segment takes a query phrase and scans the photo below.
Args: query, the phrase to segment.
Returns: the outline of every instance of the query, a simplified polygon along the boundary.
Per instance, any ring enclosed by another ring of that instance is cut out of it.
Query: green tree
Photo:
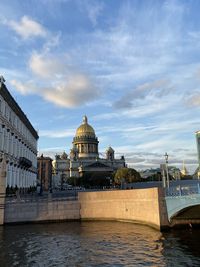
[[[162,177],[161,172],[157,172],[149,176],[145,179],[143,180],[147,182],[152,181],[162,181]]]
[[[141,177],[140,175],[135,169],[131,168],[121,168],[117,170],[115,174],[114,179],[115,184],[119,185],[123,182],[128,183],[138,182],[141,181]]]

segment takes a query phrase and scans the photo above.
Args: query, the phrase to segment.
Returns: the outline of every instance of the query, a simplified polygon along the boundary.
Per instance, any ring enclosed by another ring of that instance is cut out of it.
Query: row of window
[[[24,124],[19,118],[8,105],[1,97],[0,100],[0,113],[15,129],[19,132],[34,146],[36,146],[36,141],[35,139],[27,128]]]
[[[12,155],[17,158],[21,157],[25,157],[31,161],[36,168],[36,163],[37,159],[36,156],[30,148],[29,148],[17,138],[9,132],[8,132],[4,130],[3,132],[3,128],[0,127],[0,150],[4,151],[4,152],[9,154]]]

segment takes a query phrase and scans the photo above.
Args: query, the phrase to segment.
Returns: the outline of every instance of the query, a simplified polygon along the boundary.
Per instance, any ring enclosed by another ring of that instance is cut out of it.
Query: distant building
[[[188,176],[189,174],[188,170],[187,170],[184,160],[183,162],[183,166],[181,172],[181,174],[184,178],[184,176]]]
[[[160,173],[161,169],[160,171],[160,168],[154,168],[156,169],[149,168],[151,169],[148,169],[140,171],[141,178],[146,179],[155,175],[159,173]]]
[[[169,173],[172,177],[174,180],[180,180],[181,178],[181,172],[179,168],[173,166],[169,166],[168,169]]]
[[[199,179],[200,177],[200,129],[198,132],[197,130],[195,134],[196,136],[197,148],[198,162],[198,170],[197,175]]]
[[[82,124],[77,128],[75,137],[73,139],[73,147],[70,152],[69,158],[65,152],[61,155],[56,155],[55,159],[53,162],[54,173],[58,176],[53,179],[61,182],[61,183],[65,182],[70,177],[80,177],[87,173],[97,173],[101,173],[108,176],[114,171],[118,169],[126,166],[125,160],[123,155],[120,159],[116,159],[114,154],[115,152],[110,146],[106,151],[106,158],[99,158],[98,144],[99,142],[94,130],[91,125],[88,124],[88,119],[84,115]]]
[[[42,186],[42,190],[47,191],[51,188],[52,188],[52,159],[49,157],[44,157],[43,154],[41,156],[37,158],[38,173],[37,182]]]
[[[5,170],[6,172],[6,185],[10,187],[16,187],[26,189],[30,187],[36,185],[37,175],[37,145],[38,135],[36,131],[24,113],[9,92],[4,83],[3,77],[1,75],[0,80],[0,161],[5,160],[6,162]]]
[[[161,181],[162,179],[163,174],[166,178],[166,166],[165,164],[161,164],[160,168],[151,169],[147,169],[140,172],[141,178],[145,179],[153,177],[155,178],[156,175],[158,175],[158,178],[159,176]],[[175,180],[179,180],[181,175],[180,176],[181,172],[180,169],[176,167],[172,166],[168,166],[168,172],[171,177]],[[164,170],[164,175],[163,173]]]

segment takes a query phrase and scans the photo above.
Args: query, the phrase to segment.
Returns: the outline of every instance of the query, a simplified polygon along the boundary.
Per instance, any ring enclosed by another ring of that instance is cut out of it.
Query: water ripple
[[[42,267],[46,266],[53,267],[91,267],[95,266],[103,267],[140,266],[167,267],[200,266],[200,251],[199,244],[200,231],[197,229],[192,232],[190,231],[177,230],[162,234],[155,230],[148,227],[128,223],[116,222],[74,222],[72,223],[44,224],[36,225],[28,225],[8,226],[0,228],[0,267],[15,266]]]

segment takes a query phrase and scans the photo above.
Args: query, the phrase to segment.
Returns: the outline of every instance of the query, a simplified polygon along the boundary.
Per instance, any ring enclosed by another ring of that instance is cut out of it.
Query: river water
[[[200,229],[191,229],[175,230],[165,233],[161,233],[149,227],[135,224],[120,222],[68,222],[64,223],[40,224],[35,224],[8,226],[0,227],[0,267],[15,266],[23,267],[24,266],[36,266],[40,267],[53,266],[85,267],[96,266],[114,267],[129,266],[168,266],[181,267],[186,266],[191,267],[196,266],[200,266]]]

